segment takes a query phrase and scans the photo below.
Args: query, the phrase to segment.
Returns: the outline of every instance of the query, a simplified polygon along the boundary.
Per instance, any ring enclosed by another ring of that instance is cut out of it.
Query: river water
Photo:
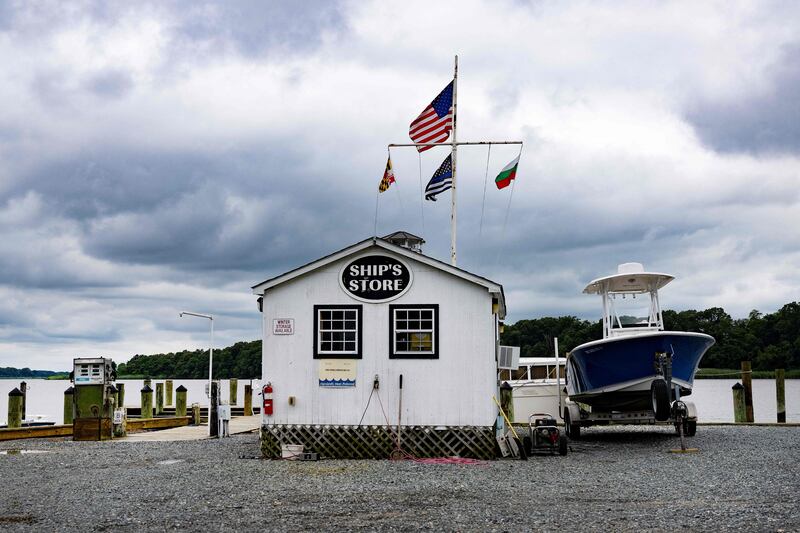
[[[686,399],[696,404],[699,422],[733,422],[733,406],[731,388],[737,380],[699,379],[695,381],[693,394]],[[28,386],[27,405],[27,416],[44,415],[51,421],[63,423],[63,393],[70,385],[69,381],[55,380],[29,379],[25,380]],[[754,416],[756,422],[776,422],[776,400],[775,381],[770,379],[753,379]],[[800,379],[786,380],[786,413],[788,422],[800,422]],[[187,401],[189,405],[195,402],[205,406],[208,402],[205,393],[206,380],[173,380],[175,390],[180,384],[187,388]],[[0,379],[0,425],[6,424],[8,409],[8,392],[19,386],[20,380],[10,379]],[[125,406],[140,406],[140,391],[143,386],[143,380],[120,380],[125,386]],[[238,404],[242,406],[245,386],[250,380],[238,380]],[[221,396],[225,399],[229,398],[229,381],[221,380]],[[260,398],[257,393],[259,389],[257,381],[253,381],[253,403],[256,407]]]

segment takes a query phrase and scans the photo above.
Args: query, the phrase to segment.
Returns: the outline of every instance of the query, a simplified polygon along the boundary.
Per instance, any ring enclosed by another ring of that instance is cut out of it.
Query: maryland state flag
[[[395,182],[395,179],[392,167],[390,156],[387,160],[386,168],[383,176],[378,188],[379,192],[383,192],[389,189],[390,185]]]

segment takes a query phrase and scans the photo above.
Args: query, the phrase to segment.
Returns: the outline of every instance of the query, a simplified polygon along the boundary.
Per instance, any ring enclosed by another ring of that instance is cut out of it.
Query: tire
[[[667,421],[670,417],[670,393],[666,383],[663,379],[653,380],[651,387],[651,396],[653,409],[656,421]]]
[[[568,443],[567,438],[564,434],[559,436],[558,449],[559,455],[563,456],[567,455],[568,451]]]
[[[696,435],[697,427],[697,420],[686,420],[684,427],[684,436],[692,437]]]
[[[565,430],[566,434],[569,439],[576,440],[580,438],[580,424],[572,424],[570,413],[568,408],[565,408],[564,415],[564,420]]]
[[[531,437],[526,435],[522,438],[524,448],[527,455],[530,456],[532,451],[532,444]]]

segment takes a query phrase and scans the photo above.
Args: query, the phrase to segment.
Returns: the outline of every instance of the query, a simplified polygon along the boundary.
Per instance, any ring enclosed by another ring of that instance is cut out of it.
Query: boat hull
[[[520,380],[509,382],[513,389],[512,394],[514,419],[513,424],[528,424],[530,415],[536,413],[547,413],[557,418],[560,411],[559,407],[565,403],[566,395],[563,391],[563,379],[561,385],[561,404],[559,400],[559,384],[554,380],[529,381]]]
[[[661,331],[636,335],[615,337],[587,343],[574,348],[567,359],[567,390],[571,400],[590,405],[595,409],[610,410],[642,410],[651,408],[650,388],[653,380],[660,378],[655,369],[655,354],[660,352],[673,353],[672,365],[673,383],[681,386],[681,396],[690,395],[695,374],[702,357],[715,342],[713,337],[702,333]]]

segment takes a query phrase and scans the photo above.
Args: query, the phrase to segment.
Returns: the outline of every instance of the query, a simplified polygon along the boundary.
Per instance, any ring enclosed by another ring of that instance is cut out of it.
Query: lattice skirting
[[[357,459],[388,459],[395,448],[396,428],[381,426],[265,425],[261,429],[261,451],[265,458],[281,458],[281,445],[303,444],[305,452],[315,452],[322,458]],[[493,426],[405,426],[401,432],[401,447],[404,452],[416,457],[450,457],[454,456],[481,459],[494,459],[496,444]]]

